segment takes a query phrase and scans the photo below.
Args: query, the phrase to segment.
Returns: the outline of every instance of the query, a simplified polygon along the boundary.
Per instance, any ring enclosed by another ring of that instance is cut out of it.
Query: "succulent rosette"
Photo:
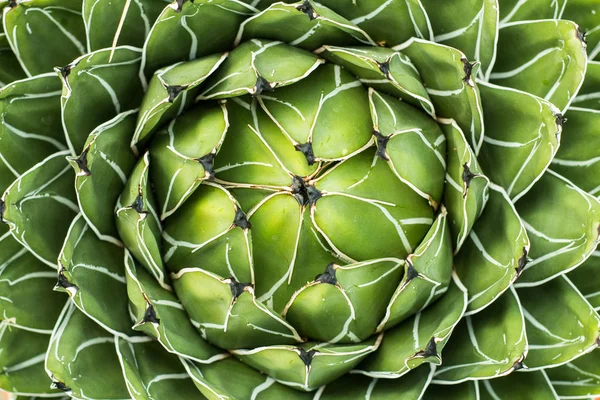
[[[3,28],[0,39],[0,207],[0,388],[21,398],[69,396],[76,399],[440,399],[585,399],[600,395],[600,283],[598,279],[600,214],[600,61],[600,5],[597,1],[419,0],[288,2],[229,0],[162,1],[156,0],[2,0]]]

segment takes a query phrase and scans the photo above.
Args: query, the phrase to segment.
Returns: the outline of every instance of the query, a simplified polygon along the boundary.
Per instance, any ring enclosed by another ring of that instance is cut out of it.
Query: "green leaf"
[[[222,353],[217,349],[208,344],[198,333],[194,327],[179,300],[175,295],[170,286],[161,286],[144,268],[138,268],[130,254],[126,252],[125,263],[127,278],[127,288],[131,309],[131,314],[135,322],[134,329],[145,333],[157,339],[162,346],[169,352],[200,363],[212,362],[228,357],[228,353]]]
[[[600,291],[597,283],[594,279],[590,279],[590,276],[593,276],[600,267],[600,250],[596,249],[584,263],[569,273],[567,276],[581,292],[587,300],[597,312],[600,312]]]
[[[300,390],[311,391],[329,383],[346,374],[366,357],[377,350],[381,342],[382,334],[359,343],[349,344],[336,344],[308,342],[297,347],[289,345],[266,346],[247,350],[233,350],[232,353],[243,362],[258,370],[265,372],[271,377],[284,385]]]
[[[158,16],[168,4],[167,0],[162,1],[150,0],[83,0],[83,12],[82,17],[84,21],[87,41],[87,51],[89,52],[120,45],[128,45],[138,47],[142,47],[150,31],[152,25]]]
[[[12,181],[39,161],[56,152],[67,149],[62,129],[60,111],[60,81],[55,74],[50,73],[13,82],[0,89],[0,163],[7,167],[8,178]],[[0,191],[4,191],[8,185],[4,184],[4,179],[0,178]]]
[[[148,179],[150,164],[149,155],[147,152],[138,162],[131,173],[121,195],[116,203],[116,224],[119,235],[125,246],[133,255],[154,277],[161,285],[165,285],[166,278],[161,253],[161,245],[160,241],[161,227],[153,194]]]
[[[522,367],[522,362],[527,352],[527,337],[525,331],[525,323],[518,296],[512,287],[492,304],[476,314],[464,318],[454,331],[442,354],[442,366],[438,368],[434,376],[433,383],[454,384],[470,380],[488,379],[506,375],[517,369]]]
[[[596,397],[600,395],[600,351],[596,350],[559,367],[545,370],[557,394],[562,398],[577,398],[586,399]]]
[[[479,66],[478,62],[470,63],[463,53],[450,47],[414,38],[393,48],[406,54],[417,69],[434,106],[437,117],[454,119],[464,133],[474,151],[478,154],[483,138],[483,116],[479,91],[474,81]]]
[[[20,396],[40,396],[44,397],[57,396],[61,393],[50,387],[51,382],[44,370],[44,362],[50,336],[20,329],[4,322],[0,322],[0,372],[0,393],[7,391]]]
[[[429,20],[420,0],[397,0],[375,1],[371,0],[365,1],[343,0],[322,0],[320,3],[338,13],[360,28],[367,32],[376,42],[386,46],[394,46],[408,40],[412,37],[431,40],[433,34]]]
[[[545,371],[528,372],[525,370],[512,373],[506,376],[495,379],[485,380],[480,383],[481,400],[527,400],[531,399],[542,400],[556,400],[558,397],[548,378]]]
[[[544,20],[540,21],[521,21],[502,25],[499,34],[496,60],[493,71],[490,76],[490,82],[524,91],[540,97],[551,102],[564,112],[579,90],[585,74],[587,58],[585,48],[585,44],[582,40],[577,25],[570,21]]]
[[[115,344],[129,393],[133,399],[140,400],[162,399],[175,395],[182,398],[193,400],[200,400],[205,398],[196,387],[177,357],[168,353],[156,342],[151,340],[142,342],[131,343],[117,337]]]
[[[242,21],[256,12],[254,7],[243,2],[232,0],[222,0],[212,1],[203,0],[199,1],[183,1],[179,3],[173,3],[163,10],[152,27],[144,45],[142,69],[148,77],[161,68],[177,63],[231,50],[235,38]],[[216,30],[219,34],[215,35]]]
[[[377,47],[339,47],[327,45],[314,52],[326,59],[344,68],[359,78],[363,84],[382,92],[402,99],[415,106],[420,107],[430,115],[435,116],[435,111],[425,88],[415,67],[405,55],[387,48]]]
[[[260,95],[263,91],[290,85],[304,79],[324,62],[311,53],[280,42],[261,40],[256,39],[242,44],[234,49],[216,72],[207,79],[205,89],[197,100],[215,99],[235,97],[245,94]]]
[[[421,0],[429,18],[434,36],[432,40],[460,50],[470,59],[480,61],[481,67],[477,73],[478,78],[487,79],[491,71],[496,55],[496,43],[498,32],[498,10],[504,8],[504,3],[499,7],[498,0],[469,0],[453,1]]]
[[[473,314],[492,304],[501,294],[505,292],[518,276],[526,265],[530,247],[530,242],[524,226],[509,198],[501,187],[491,184],[487,204],[481,216],[474,225],[473,229],[460,250],[456,255],[454,262],[456,273],[468,290],[469,295],[468,308],[468,314]]]
[[[446,137],[448,153],[443,197],[443,201],[447,210],[454,251],[455,253],[460,249],[477,219],[484,209],[488,196],[489,179],[482,172],[476,157],[461,129],[453,119],[439,119],[439,124]]]
[[[56,282],[56,272],[40,261],[24,248],[11,236],[10,232],[6,232],[0,238],[0,314],[6,323],[18,328],[46,334],[50,334],[57,318],[65,302],[64,296],[49,291],[49,288]]]
[[[124,266],[124,252],[122,248],[98,238],[80,213],[73,221],[66,236],[65,243],[59,257],[59,277],[55,290],[67,293],[79,309],[87,316],[114,335],[127,339],[135,334],[131,329],[132,324],[129,313]]]
[[[52,386],[62,390],[74,398],[84,398],[90,400],[124,400],[130,398],[125,383],[122,370],[115,349],[115,338],[76,308],[73,304],[69,303],[64,309],[58,320],[54,331],[51,337],[46,360],[46,370],[53,382]]]
[[[444,384],[432,384],[428,386],[424,394],[423,400],[437,400],[441,398],[451,400],[479,400],[480,392],[480,381],[466,381],[459,384],[452,384],[448,385]]]
[[[28,77],[48,72],[58,65],[65,65],[85,52],[85,31],[81,11],[82,4],[81,0],[33,0],[29,1],[11,3],[3,12],[3,23],[10,46]]]
[[[456,275],[443,297],[411,318],[384,332],[382,344],[377,351],[360,364],[354,372],[375,378],[390,379],[397,379],[425,362],[440,366],[442,360],[440,354],[452,332],[461,319],[466,309],[467,303],[467,294],[466,290]]]
[[[94,129],[87,139],[83,152],[78,157],[66,157],[76,173],[75,188],[79,205],[84,218],[96,235],[102,240],[121,245],[114,220],[114,211],[115,205],[125,185],[127,178],[135,163],[135,156],[128,147],[133,132],[136,116],[134,111],[127,111],[106,122]]]
[[[11,48],[6,34],[3,29],[2,24],[0,24],[0,87],[7,85],[13,81],[23,79],[27,76],[20,65],[18,60]],[[9,3],[7,1],[0,1],[0,11]]]
[[[404,263],[404,275],[387,306],[385,314],[377,326],[378,331],[389,328],[403,321],[410,316],[424,309],[446,292],[451,281],[452,267],[452,248],[446,214],[443,208],[431,228],[414,253],[409,255]]]
[[[162,125],[181,113],[192,103],[199,92],[200,86],[221,64],[226,59],[226,54],[221,55],[217,54],[186,62],[182,62],[159,70],[155,72],[150,82],[141,104],[134,136],[131,143],[132,147],[137,146],[138,142],[148,141],[152,134]]]
[[[480,82],[479,86],[482,98],[486,131],[478,158],[482,168],[493,182],[503,187],[513,202],[528,192],[532,185],[542,176],[558,149],[562,128],[563,118],[559,111],[553,104],[538,97],[521,91]]]
[[[126,45],[115,49],[107,49],[95,51],[77,59],[65,67],[55,69],[60,74],[63,84],[63,91],[61,99],[63,124],[69,146],[73,156],[83,151],[87,136],[101,124],[110,120],[119,114],[139,106],[143,95],[143,83],[139,74],[141,55],[141,50]]]
[[[580,189],[563,177],[549,170],[531,190],[517,202],[516,207],[522,219],[532,243],[530,256],[533,260],[525,268],[517,286],[533,286],[547,281],[578,266],[588,258],[595,249],[600,240],[600,201]]]
[[[552,169],[572,182],[583,190],[596,197],[600,197],[600,155],[598,151],[600,147],[600,137],[597,133],[597,128],[600,124],[600,110],[595,110],[571,107],[566,115],[568,119],[563,131],[563,139],[558,152],[552,162]]]
[[[78,211],[73,185],[73,175],[70,167],[65,160],[68,151],[62,151],[52,155],[35,165],[16,180],[4,193],[0,202],[0,206],[2,221],[8,224],[14,237],[40,260],[55,269],[56,261],[70,222]]]
[[[332,383],[325,386],[322,390],[319,400],[335,400],[339,399],[352,400],[360,400],[364,399],[377,400],[397,400],[400,395],[403,400],[417,400],[422,399],[425,391],[431,381],[435,367],[431,366],[423,366],[398,379],[383,379],[371,378],[364,376],[348,374]]]
[[[529,350],[524,363],[528,369],[533,370],[548,368],[564,364],[598,347],[600,332],[600,317],[568,278],[563,275],[541,285],[530,287],[523,287],[518,289],[518,294],[522,302],[526,325],[529,344]]]

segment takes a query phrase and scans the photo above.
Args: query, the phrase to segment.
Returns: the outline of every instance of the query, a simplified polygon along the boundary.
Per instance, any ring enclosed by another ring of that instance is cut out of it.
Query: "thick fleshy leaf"
[[[532,189],[532,190],[518,201],[516,205],[517,210],[522,219],[532,243],[530,256],[533,260],[525,268],[518,282],[518,286],[531,286],[545,282],[560,274],[570,271],[585,261],[596,248],[600,240],[600,202],[595,197],[588,194],[564,178],[554,172],[549,170]]]
[[[556,156],[552,161],[551,169],[568,179],[583,190],[596,197],[600,197],[600,151],[600,135],[598,135],[598,126],[600,126],[600,108],[596,110],[570,107],[567,115],[568,121],[563,130],[563,140]],[[597,91],[600,95],[600,83]]]
[[[443,363],[437,370],[434,377],[434,383],[453,384],[469,380],[476,380],[493,378],[506,375],[523,366],[522,362],[527,352],[527,338],[525,330],[525,323],[518,296],[512,287],[489,306],[478,313],[464,318],[456,328],[445,348],[442,357]]]
[[[59,275],[55,290],[67,293],[79,309],[87,316],[114,335],[127,338],[135,334],[131,329],[132,324],[128,310],[128,304],[124,264],[124,252],[122,248],[98,238],[80,213],[73,221],[66,236],[65,243],[59,257]]]
[[[423,400],[437,400],[441,398],[451,400],[480,400],[480,381],[466,381],[462,383],[446,385],[444,384],[432,384],[428,386],[424,394]]]
[[[23,70],[11,48],[6,34],[3,29],[2,24],[0,24],[0,87],[7,85],[13,81],[23,79],[27,76]],[[8,1],[0,1],[0,11],[8,4]]]
[[[127,276],[127,289],[130,302],[132,317],[135,321],[134,329],[141,331],[157,339],[167,351],[200,363],[208,363],[229,356],[210,345],[199,335],[182,306],[170,287],[162,287],[144,268],[138,268],[130,254],[126,251],[125,264]]]
[[[451,280],[452,268],[452,248],[447,218],[443,208],[429,231],[414,253],[408,256],[404,264],[404,275],[387,306],[385,314],[377,327],[378,331],[389,328],[403,321],[410,316],[424,309],[445,293]]]
[[[493,83],[525,91],[551,102],[557,107],[564,112],[578,91],[585,76],[587,58],[585,44],[580,30],[575,22],[558,20],[543,20],[539,21],[524,21],[502,24],[499,33],[496,61],[489,80]]]
[[[168,5],[168,1],[152,0],[83,0],[83,12],[82,17],[84,21],[87,43],[87,51],[89,52],[120,45],[129,45],[137,47],[142,47],[153,23],[164,8]]]
[[[600,61],[593,62],[589,61],[587,65],[587,69],[585,79],[578,94],[573,100],[571,105],[574,107],[587,108],[596,110],[600,110]],[[600,29],[597,30],[600,34]],[[598,15],[600,15],[599,11]]]
[[[118,199],[126,184],[127,178],[135,163],[135,157],[129,147],[135,124],[135,111],[127,111],[104,123],[93,130],[86,141],[85,147],[79,156],[66,158],[76,172],[75,187],[78,201],[82,214],[89,226],[100,239],[119,245],[121,244],[118,235],[114,219],[114,209]]]
[[[524,363],[529,369],[540,369],[562,365],[598,347],[600,334],[600,317],[573,284],[564,276],[560,276],[542,285],[518,288],[518,294],[523,306],[529,346],[529,351]]]
[[[146,153],[138,162],[134,168],[116,205],[116,223],[120,238],[131,253],[154,277],[161,285],[165,285],[166,278],[160,250],[161,246],[160,239],[161,227],[153,194],[148,179],[150,164],[149,153]]]
[[[0,191],[4,191],[8,186],[7,181],[12,181],[42,159],[58,151],[66,150],[66,146],[62,129],[60,113],[60,81],[55,74],[50,73],[13,82],[9,85],[0,89]]]
[[[527,372],[525,369],[500,378],[481,381],[479,385],[481,400],[527,400],[531,399],[540,400],[557,400],[557,394],[551,384],[545,371]]]
[[[44,370],[44,363],[50,335],[31,332],[19,329],[4,322],[0,322],[0,372],[0,393],[7,391],[20,396],[35,396],[50,397],[59,396],[60,392],[50,387],[50,381]]]
[[[77,309],[71,302],[63,309],[50,340],[50,344],[46,358],[46,371],[52,380],[52,387],[62,390],[74,398],[84,398],[90,400],[106,400],[110,399],[123,400],[130,399],[115,348],[115,338]],[[93,377],[90,379],[83,379],[83,377]]]
[[[398,379],[380,379],[363,376],[346,375],[321,389],[316,393],[320,394],[319,400],[335,400],[339,399],[350,400],[360,400],[364,399],[377,400],[397,400],[400,395],[403,400],[418,400],[422,399],[425,392],[431,381],[435,367],[432,365],[425,365]]]
[[[192,322],[208,341],[220,347],[229,349],[252,348],[268,345],[301,343],[302,339],[293,327],[280,316],[255,299],[253,284],[245,282],[239,282],[232,278],[223,278],[217,275],[198,268],[186,268],[173,275],[173,281],[174,288],[183,305],[190,316]]]
[[[477,77],[487,79],[492,69],[496,53],[496,45],[498,30],[498,14],[503,5],[499,5],[497,0],[467,0],[455,1],[421,0],[429,18],[434,36],[433,41],[461,50],[470,60],[476,60],[481,63],[481,67],[477,72]]]
[[[272,5],[265,10],[253,16],[242,23],[235,41],[236,46],[247,40],[258,38],[277,40],[308,50],[314,50],[323,45],[353,45],[364,44],[375,46],[375,42],[358,26],[325,7],[320,3],[309,0],[286,4],[279,2]]]
[[[420,0],[396,0],[374,1],[334,0],[323,0],[319,2],[332,9],[366,32],[378,43],[388,46],[393,46],[404,42],[414,37],[431,40],[433,35],[428,17]]]
[[[163,10],[152,27],[144,45],[144,52],[142,64],[142,69],[148,77],[161,68],[177,63],[231,50],[240,25],[242,21],[256,12],[254,7],[241,1],[229,0],[203,1],[186,1],[174,2]],[[217,31],[218,35],[213,34]]]
[[[49,289],[56,280],[56,272],[37,259],[14,239],[9,231],[0,236],[0,315],[4,322],[12,326],[40,333],[50,334],[57,318],[65,302],[64,296],[59,294],[50,292]]]
[[[272,378],[264,375],[232,357],[206,365],[193,363],[182,359],[182,363],[193,380],[196,386],[207,398],[229,400],[245,399],[266,400],[276,399],[299,400],[313,400],[314,393],[303,392],[278,383]]]
[[[264,91],[290,85],[303,79],[324,62],[312,54],[281,42],[261,40],[253,40],[242,44],[232,51],[222,65],[206,82],[205,89],[197,99],[201,100],[234,97],[246,94],[259,95]]]
[[[63,126],[69,147],[73,156],[83,151],[87,137],[96,127],[121,113],[139,107],[143,94],[143,84],[139,75],[141,56],[141,49],[126,46],[122,46],[114,49],[105,49],[86,54],[62,68],[55,68],[61,77],[63,84],[63,92],[61,97]]]
[[[115,345],[129,393],[132,399],[139,400],[148,400],[168,398],[174,395],[191,400],[201,400],[205,398],[194,384],[192,378],[188,375],[180,361],[176,356],[168,353],[156,342],[152,340],[144,342],[131,343],[117,337]]]
[[[73,189],[73,175],[72,170],[66,161],[67,151],[55,153],[34,166],[18,178],[4,193],[0,202],[2,221],[8,223],[14,237],[26,248],[42,261],[52,267],[56,269],[56,261],[70,222],[78,211],[75,193]]]
[[[204,181],[213,179],[215,172],[213,166],[213,161],[221,146],[229,126],[228,111],[226,105],[208,104],[201,104],[170,123],[166,131],[160,133],[152,142],[150,150],[151,163],[155,167],[151,169],[151,176],[157,200],[160,207],[160,217],[162,221],[175,212],[193,193],[196,188]]]
[[[469,145],[461,129],[454,120],[440,119],[439,122],[447,140],[447,165],[444,188],[444,204],[448,211],[449,225],[452,237],[454,253],[460,249],[477,219],[481,214],[485,206],[488,196],[489,179],[483,174],[473,150]]]
[[[592,59],[600,53],[600,14],[598,9],[598,5],[595,1],[585,0],[536,1],[502,0],[502,5],[500,8],[500,24],[504,25],[512,22],[541,19],[561,19],[574,21],[579,25],[582,32],[585,32],[585,39],[588,45],[588,50],[589,58]]]
[[[513,205],[503,189],[497,185],[491,184],[486,208],[474,226],[454,260],[455,269],[458,276],[467,288],[469,296],[468,307],[468,314],[473,314],[490,305],[513,283],[526,265],[530,247],[530,242],[524,226]]]
[[[141,104],[134,136],[131,143],[132,147],[137,146],[139,142],[147,141],[160,126],[183,112],[185,108],[192,103],[200,90],[199,85],[218,68],[225,59],[227,54],[221,55],[217,54],[186,62],[179,63],[156,71],[150,82]]]
[[[486,130],[481,150],[478,156],[482,168],[493,182],[503,187],[513,202],[522,197],[541,176],[547,168],[558,149],[562,128],[563,118],[559,111],[552,103],[527,93],[486,83],[480,83],[479,86],[483,104]]]
[[[375,378],[397,379],[423,363],[440,364],[442,360],[440,355],[454,328],[460,321],[466,309],[467,303],[467,293],[466,289],[455,274],[453,281],[443,297],[411,318],[388,330],[384,334],[382,343],[377,352],[371,355],[353,371]]]
[[[9,6],[4,8],[3,23],[11,47],[27,76],[32,76],[53,71],[54,67],[67,64],[79,56],[85,53],[85,35],[84,22],[81,15],[82,0],[32,0],[20,2],[9,2]]]
[[[597,281],[589,278],[595,275],[600,268],[600,250],[596,249],[584,263],[572,271],[566,276],[573,282],[578,289],[597,312],[600,312],[600,292]]]
[[[275,380],[285,385],[300,390],[310,391],[331,382],[347,373],[371,353],[377,351],[383,335],[379,335],[363,342],[354,344],[304,343],[298,347],[289,345],[269,346],[246,350],[235,350],[231,352],[243,362],[262,372],[266,373]]]
[[[478,154],[483,138],[483,116],[479,91],[474,81],[479,66],[477,62],[471,63],[463,53],[448,46],[413,38],[407,42],[393,48],[407,55],[418,71],[434,106],[437,117],[454,119],[464,133],[474,151]]]
[[[562,366],[545,370],[557,394],[562,398],[566,398],[573,399],[577,398],[586,399],[600,396],[600,351],[597,350],[582,356]]]

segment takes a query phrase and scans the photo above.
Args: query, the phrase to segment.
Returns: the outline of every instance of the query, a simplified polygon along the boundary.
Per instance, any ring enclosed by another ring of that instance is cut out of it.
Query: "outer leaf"
[[[600,312],[600,291],[597,283],[594,279],[590,279],[590,276],[594,276],[600,267],[600,250],[596,249],[584,263],[568,274],[569,278],[581,292],[587,300],[597,312]]]
[[[22,2],[10,2],[9,6],[4,8],[3,19],[4,31],[12,49],[26,74],[32,76],[52,71],[53,68],[59,65],[65,65],[77,57],[85,53],[85,34],[84,25],[81,15],[81,0],[33,0]]]
[[[524,21],[503,25],[499,32],[496,63],[489,80],[493,83],[525,91],[551,102],[564,112],[578,91],[584,79],[587,59],[585,45],[577,25],[570,21],[544,20],[540,21]]]
[[[600,317],[571,282],[563,275],[542,285],[531,287],[524,287],[517,290],[523,305],[523,311],[525,318],[529,343],[529,352],[524,364],[530,369],[540,369],[562,365],[598,347],[600,332]]]
[[[56,279],[56,272],[40,261],[24,248],[11,235],[9,231],[0,237],[0,315],[5,323],[15,327],[40,333],[50,334],[57,318],[64,304],[64,296],[47,291]]]
[[[552,169],[572,182],[585,191],[596,197],[600,197],[600,152],[600,136],[597,129],[600,124],[600,110],[583,109],[571,107],[567,114],[568,122],[565,126],[563,142],[556,156],[552,161]],[[598,91],[600,95],[600,85]]]
[[[131,329],[131,320],[129,315],[124,266],[124,253],[122,248],[108,242],[99,240],[80,213],[73,221],[66,236],[65,243],[59,257],[60,266],[58,280],[55,290],[65,292],[70,296],[77,307],[87,316],[114,335],[128,339],[134,333]]]
[[[127,390],[114,346],[115,338],[78,310],[70,302],[63,310],[50,340],[50,344],[46,358],[46,371],[52,380],[54,388],[61,389],[74,398],[83,398],[91,400],[105,400],[109,399],[122,400],[130,398]],[[81,379],[84,377],[93,377],[93,379]]]
[[[558,394],[562,398],[576,399],[577,398],[586,399],[596,397],[600,395],[600,351],[597,350],[580,357],[564,365],[557,368],[550,368],[545,371],[549,377],[551,383]]]
[[[442,2],[435,0],[421,0],[430,20],[434,36],[432,40],[458,49],[465,53],[469,59],[480,61],[482,66],[477,72],[478,77],[487,79],[491,72],[496,55],[496,47],[498,31],[498,15],[504,4],[499,7],[498,0],[467,0]]]
[[[549,170],[527,195],[522,198],[516,205],[532,243],[532,250],[530,256],[534,259],[525,268],[517,286],[531,286],[545,282],[560,274],[572,270],[586,260],[594,250],[600,240],[600,201],[580,189],[564,178],[554,172]]]
[[[4,86],[16,80],[23,79],[27,76],[20,65],[18,59],[12,51],[6,33],[4,32],[2,24],[0,24],[0,87]],[[0,1],[0,11],[8,4],[8,1]]]
[[[83,18],[85,25],[88,52],[119,45],[129,45],[137,47],[142,47],[152,25],[158,16],[168,3],[164,1],[138,0],[83,0]]]
[[[448,142],[447,166],[445,179],[443,200],[448,212],[449,224],[452,236],[454,253],[460,249],[472,228],[476,220],[484,209],[488,196],[488,190],[489,180],[482,172],[476,157],[460,128],[454,120],[440,119],[440,124]]]
[[[503,187],[513,202],[522,197],[541,176],[548,166],[558,149],[563,120],[562,116],[554,105],[538,97],[520,91],[480,82],[480,88],[484,110],[486,132],[480,154],[478,155],[481,166],[493,182]]]
[[[600,110],[600,61],[593,62],[589,61],[587,67],[586,76],[580,90],[572,103],[573,106],[592,109],[596,110]],[[597,32],[600,32],[599,28]]]
[[[60,81],[54,74],[50,73],[13,82],[0,90],[0,191],[4,191],[12,181],[42,159],[56,152],[66,149],[60,118]]]
[[[527,352],[527,339],[525,331],[525,324],[519,300],[515,291],[511,288],[488,307],[476,314],[466,317],[457,327],[442,355],[443,363],[436,371],[433,382],[441,384],[452,384],[470,380],[488,379],[506,375],[517,369],[522,367],[522,362]]]
[[[163,399],[174,395],[191,400],[200,400],[205,398],[196,387],[177,357],[168,353],[156,342],[150,340],[145,342],[131,343],[117,337],[115,344],[129,393],[132,399],[143,400]]]
[[[111,119],[120,113],[137,107],[142,99],[143,91],[143,84],[139,75],[141,56],[141,49],[125,46],[114,49],[105,49],[86,54],[65,67],[55,69],[60,75],[63,83],[62,106],[63,127],[73,156],[83,150],[88,135],[99,125]]]
[[[480,387],[481,385],[479,381],[467,381],[462,383],[450,385],[432,384],[428,386],[424,394],[423,400],[436,400],[442,398],[450,400],[479,400],[480,392]]]
[[[521,372],[512,373],[507,376],[496,379],[485,380],[480,383],[481,400],[526,400],[530,399],[543,400],[553,400],[557,399],[557,395],[548,378],[545,370],[533,372]]]
[[[368,1],[356,2],[352,0],[325,0],[320,2],[349,20],[368,33],[377,43],[381,43],[387,46],[394,46],[404,42],[413,37],[430,40],[433,34],[429,20],[420,0],[402,0]]]
[[[466,287],[469,293],[468,314],[473,314],[488,306],[504,293],[521,272],[527,263],[527,256],[529,252],[530,244],[526,231],[512,203],[502,188],[492,184],[487,205],[461,249],[456,255],[454,262],[456,273]]]
[[[136,115],[134,111],[127,111],[95,128],[89,136],[81,154],[76,157],[68,157],[67,159],[76,172],[75,189],[83,217],[97,236],[102,240],[121,245],[114,219],[114,209],[118,199],[126,184],[127,178],[135,163],[135,157],[129,146],[133,133]]]
[[[66,162],[64,158],[68,153],[64,151],[55,153],[34,166],[18,178],[4,193],[0,202],[1,219],[8,224],[14,237],[41,261],[56,269],[56,261],[64,238],[68,229],[68,221],[72,220],[78,210],[74,191],[72,186],[73,178],[71,169]]]
[[[436,116],[450,119],[454,119],[465,134],[476,154],[479,152],[483,138],[483,116],[479,91],[475,84],[473,75],[477,73],[478,63],[471,63],[462,52],[447,46],[413,38],[405,43],[393,48],[407,54],[417,69],[425,86],[436,111]]]
[[[0,321],[0,371],[0,393],[7,391],[20,396],[35,396],[52,397],[59,396],[60,392],[50,387],[50,381],[45,373],[43,365],[50,336],[45,334],[36,333],[20,329]]]
[[[203,1],[182,1],[165,8],[152,27],[144,45],[144,51],[142,69],[148,77],[160,68],[168,66],[178,62],[191,60],[217,53],[222,53],[231,49],[240,23],[249,16],[257,11],[254,7],[241,1],[227,0]],[[215,31],[219,31],[219,35],[214,35]]]

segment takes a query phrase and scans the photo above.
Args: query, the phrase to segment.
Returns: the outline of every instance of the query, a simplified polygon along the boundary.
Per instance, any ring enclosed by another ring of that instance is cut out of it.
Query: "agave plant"
[[[288,2],[261,0],[179,0],[170,4],[157,0],[2,0],[3,31],[0,35],[0,159],[0,283],[0,388],[21,398],[69,396],[78,399],[419,399],[526,399],[591,398],[600,394],[600,262],[600,105],[600,6],[595,0],[455,0],[335,0]]]

